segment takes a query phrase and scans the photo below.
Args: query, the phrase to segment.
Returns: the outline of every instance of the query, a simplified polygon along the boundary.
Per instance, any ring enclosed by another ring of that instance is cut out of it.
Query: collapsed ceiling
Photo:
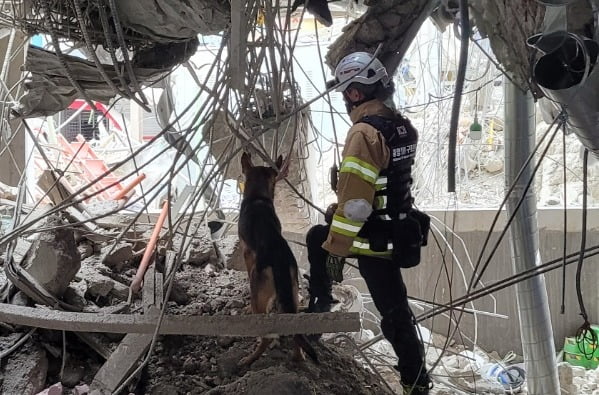
[[[133,2],[73,0],[67,1],[56,0],[26,3],[32,8],[26,9],[19,1],[9,15],[3,14],[3,24],[16,26],[29,35],[42,33],[51,38],[53,53],[31,48],[24,68],[32,74],[25,82],[28,91],[20,100],[19,115],[29,117],[52,114],[65,108],[75,98],[105,102],[118,95],[134,100],[147,109],[147,102],[142,91],[142,86],[150,86],[179,64],[187,60],[197,50],[197,36],[214,34],[227,30],[231,20],[231,5],[226,0],[203,0],[194,2],[166,0],[142,0]],[[359,50],[378,51],[379,57],[392,73],[396,69],[424,20],[438,7],[450,22],[457,14],[456,2],[449,0],[364,0],[366,10],[362,16],[347,25],[326,56],[326,63],[332,68],[346,53]],[[493,0],[483,0],[470,3],[474,23],[481,34],[489,37],[493,51],[499,63],[521,89],[530,90],[538,97],[544,96],[532,81],[531,70],[537,55],[535,49],[526,44],[527,37],[542,31],[545,8],[535,0],[508,0],[500,2]],[[592,37],[592,11],[588,0],[576,0],[568,8],[568,30]],[[66,41],[73,43],[73,49],[79,49],[89,61],[69,55],[65,49]],[[339,3],[348,6],[353,5],[352,1]]]
[[[209,0],[186,2],[163,0],[143,0],[132,2],[72,0],[67,2],[57,1],[30,2],[31,8],[15,7],[18,12],[3,16],[6,24],[14,24],[28,35],[43,34],[50,38],[54,54],[31,46],[24,69],[31,72],[31,77],[25,82],[28,92],[21,100],[20,115],[30,117],[52,114],[64,109],[76,98],[104,102],[118,95],[134,100],[147,109],[147,102],[141,90],[143,86],[148,86],[195,53],[198,43],[197,36],[214,34],[225,30],[230,22],[229,1]],[[72,43],[74,49],[80,49],[89,61],[64,53],[66,42]]]

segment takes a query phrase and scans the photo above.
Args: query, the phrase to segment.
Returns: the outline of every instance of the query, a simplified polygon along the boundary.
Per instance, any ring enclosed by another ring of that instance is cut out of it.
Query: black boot
[[[422,384],[406,384],[402,383],[403,393],[403,395],[428,395],[432,387],[432,383]]]
[[[401,383],[403,390],[403,395],[428,395],[430,391],[433,387],[433,384],[429,377],[428,373],[422,373],[414,383],[404,383],[403,378]],[[394,366],[395,370],[400,371],[398,366]]]

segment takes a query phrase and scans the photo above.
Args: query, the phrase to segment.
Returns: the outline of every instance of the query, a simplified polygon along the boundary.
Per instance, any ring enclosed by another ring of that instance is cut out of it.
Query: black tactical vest
[[[373,215],[387,215],[393,219],[397,219],[401,213],[407,213],[412,207],[413,200],[410,189],[412,184],[411,170],[415,158],[418,139],[418,132],[407,119],[398,114],[394,119],[390,119],[377,116],[366,116],[359,121],[370,125],[381,132],[390,151],[390,158],[388,166],[380,172],[379,177],[387,177],[386,188],[375,191],[375,196],[386,196],[387,200],[386,208],[381,210],[374,210]]]

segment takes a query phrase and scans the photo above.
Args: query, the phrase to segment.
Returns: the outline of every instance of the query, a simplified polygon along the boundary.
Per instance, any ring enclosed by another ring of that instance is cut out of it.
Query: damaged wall
[[[450,288],[443,265],[443,257],[436,245],[430,244],[422,250],[422,263],[416,268],[404,271],[404,280],[410,295],[441,303],[449,303],[450,297],[457,298],[465,294],[462,274],[448,252],[445,256],[449,272],[453,274]],[[508,319],[478,315],[478,345],[487,352],[495,350],[502,356],[511,351],[521,355],[522,351],[515,288],[509,287],[495,293],[497,313],[507,315]],[[464,253],[461,240],[455,238],[453,247],[468,280],[472,272],[470,258],[475,265],[494,215],[495,210],[462,210],[457,212],[428,212],[428,214],[444,219],[445,223],[455,223],[454,230],[469,248],[469,257]],[[564,315],[560,314],[562,280],[562,270],[558,269],[545,274],[556,350],[561,350],[565,336],[573,336],[582,323],[575,293],[575,280],[576,264],[570,264],[566,271],[566,310]],[[538,209],[540,254],[543,263],[562,257],[564,240],[563,209]],[[582,290],[591,323],[599,323],[599,303],[595,278],[599,277],[599,259],[596,255],[585,260]],[[482,279],[486,285],[511,276],[509,241],[504,238]],[[574,253],[580,249],[581,229],[580,223],[581,209],[572,209],[568,211],[567,254]],[[502,215],[496,225],[483,259],[483,264],[506,222],[506,217]],[[474,335],[474,322],[472,314],[464,314],[459,328],[472,339]],[[430,327],[433,322],[435,333],[447,333],[447,321],[446,317],[436,316],[433,321],[427,320],[424,325]],[[489,312],[494,312],[494,301],[489,295],[475,301],[475,308]],[[589,224],[587,239],[587,248],[595,244],[599,237],[599,227],[595,224]],[[424,312],[414,309],[416,316]],[[463,342],[456,336],[455,342]],[[473,308],[468,303],[465,308]],[[498,342],[498,333],[502,336]],[[593,209],[589,215],[593,217]],[[482,286],[478,285],[475,291]]]

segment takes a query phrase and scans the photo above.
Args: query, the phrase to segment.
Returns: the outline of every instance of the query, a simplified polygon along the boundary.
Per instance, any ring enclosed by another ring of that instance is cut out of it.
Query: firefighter
[[[375,305],[381,315],[381,331],[392,346],[398,358],[396,369],[400,372],[405,394],[419,395],[428,393],[432,385],[426,369],[423,344],[418,334],[400,269],[412,267],[420,263],[420,248],[426,244],[430,218],[413,207],[411,170],[416,152],[418,133],[408,120],[395,111],[392,104],[393,84],[383,64],[368,52],[355,52],[343,58],[336,67],[334,84],[342,94],[353,125],[347,135],[337,178],[334,183],[338,201],[329,225],[317,225],[307,233],[307,243],[311,268],[310,273],[311,311],[329,311],[334,300],[331,296],[331,281],[341,282],[345,257],[357,257],[359,270],[367,285]]]

